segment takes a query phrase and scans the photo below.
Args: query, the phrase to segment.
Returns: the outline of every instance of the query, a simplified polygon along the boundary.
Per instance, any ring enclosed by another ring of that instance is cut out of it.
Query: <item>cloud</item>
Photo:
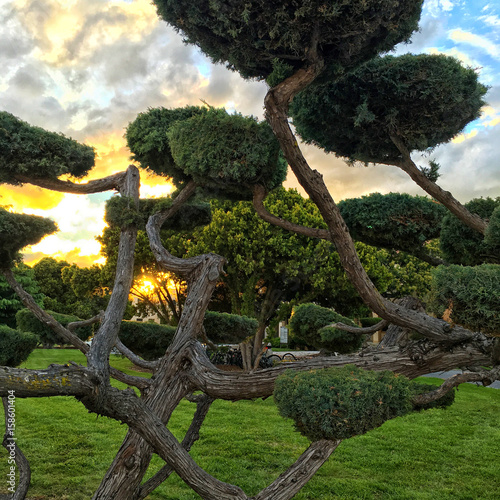
[[[478,35],[465,31],[461,29],[455,29],[449,32],[449,38],[455,42],[459,43],[466,44],[479,48],[495,59],[500,59],[500,45],[497,44],[488,39],[487,37]]]
[[[2,185],[0,197],[0,205],[12,205],[14,212],[22,212],[24,208],[31,209],[49,210],[55,208],[61,201],[64,197],[63,193],[50,191],[26,184],[23,186],[16,186]]]

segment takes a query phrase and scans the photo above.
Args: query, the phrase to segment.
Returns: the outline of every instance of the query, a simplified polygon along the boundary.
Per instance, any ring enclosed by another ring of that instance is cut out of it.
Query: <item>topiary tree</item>
[[[383,319],[416,332],[425,338],[403,350],[371,348],[358,355],[312,359],[293,366],[296,373],[351,364],[381,372],[389,366],[392,372],[413,378],[420,374],[462,366],[471,366],[474,370],[448,380],[436,390],[410,398],[413,406],[435,400],[463,381],[489,381],[500,377],[500,370],[492,338],[389,301],[381,295],[365,271],[345,223],[321,176],[310,168],[302,154],[289,124],[289,105],[300,92],[312,84],[346,75],[361,63],[409,38],[417,26],[422,1],[418,0],[376,0],[283,2],[205,0],[198,2],[156,1],[160,15],[216,61],[224,61],[244,76],[269,80],[273,86],[265,97],[266,118],[270,126],[264,140],[257,132],[267,129],[252,118],[229,117],[214,109],[171,123],[166,134],[175,168],[165,167],[165,177],[175,177],[178,168],[187,178],[177,181],[181,188],[169,202],[147,220],[146,230],[153,253],[163,271],[176,273],[187,282],[187,298],[172,342],[160,360],[151,363],[140,358],[119,342],[118,335],[134,273],[133,255],[140,215],[138,195],[139,171],[133,166],[116,175],[82,184],[59,180],[44,170],[44,149],[36,152],[33,170],[44,177],[32,176],[27,181],[68,192],[85,193],[116,189],[121,195],[120,239],[112,295],[90,349],[73,333],[36,305],[15,279],[9,267],[1,269],[7,281],[35,314],[63,339],[87,354],[87,365],[50,366],[47,370],[0,368],[0,396],[14,389],[17,397],[74,396],[90,411],[126,423],[130,430],[95,495],[94,500],[116,498],[123,500],[144,498],[174,470],[200,497],[210,500],[250,498],[239,487],[219,481],[198,466],[188,451],[195,440],[211,402],[219,397],[230,401],[272,396],[276,380],[287,368],[283,366],[240,373],[222,372],[212,365],[197,339],[202,335],[205,312],[225,262],[222,256],[210,253],[182,258],[175,257],[161,244],[160,229],[198,189],[209,188],[211,194],[240,196],[243,188],[252,193],[259,215],[274,224],[300,234],[333,242],[346,273],[366,305]],[[269,187],[278,181],[277,172],[284,172],[284,164],[270,136],[273,132],[289,165],[321,215],[324,227],[307,227],[275,215],[261,208]],[[255,496],[255,500],[292,498],[339,445],[337,439],[319,439],[288,470]],[[370,386],[387,395],[381,415],[372,418],[378,423],[408,407],[408,400],[395,393],[405,393],[403,381],[393,393],[388,375],[365,375],[369,383],[365,394],[349,394],[362,407],[370,409]],[[229,139],[227,130],[244,139],[228,148],[216,143],[198,150],[183,131],[196,131],[190,119],[210,129],[204,120],[210,113],[213,127],[221,126],[221,137]],[[184,396],[199,404],[190,429],[181,444],[167,426],[173,411]],[[109,366],[109,354],[115,344],[133,361],[156,370],[151,380],[126,374]],[[142,484],[154,452],[167,463]],[[398,135],[392,137],[407,166],[409,154]],[[18,171],[2,170],[10,182],[25,182]],[[359,335],[369,332],[336,322],[336,328]],[[111,376],[140,391],[113,387]],[[188,161],[192,155],[203,160],[202,169]],[[258,138],[270,147],[264,155]],[[478,230],[485,229],[485,222],[480,220]],[[321,387],[335,387],[330,380]],[[377,376],[385,383],[377,387]]]

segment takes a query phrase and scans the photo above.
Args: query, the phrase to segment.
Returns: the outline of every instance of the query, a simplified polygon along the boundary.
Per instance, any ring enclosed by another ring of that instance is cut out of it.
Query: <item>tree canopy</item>
[[[84,177],[94,165],[95,152],[93,147],[85,145],[57,133],[50,132],[22,121],[11,114],[3,111],[0,114],[0,183],[18,184],[22,183],[17,176],[55,179],[64,174],[68,174],[77,178]]]
[[[170,177],[177,186],[188,179],[192,179],[202,186],[215,188],[222,193],[228,192],[245,193],[250,185],[258,183],[272,189],[280,185],[286,177],[287,166],[271,129],[266,122],[258,122],[254,117],[245,117],[239,114],[229,114],[223,109],[187,107],[172,109],[152,109],[141,115],[127,127],[126,138],[134,159],[140,162],[142,166],[158,174]]]
[[[390,50],[399,42],[407,41],[417,28],[422,4],[422,0],[358,0],[347,2],[340,0],[326,2],[322,0],[307,0],[303,2],[255,0],[243,3],[201,0],[194,3],[178,2],[167,0],[155,0],[159,16],[173,26],[184,36],[185,41],[195,44],[215,62],[225,63],[246,78],[267,78],[278,65],[286,65],[291,73],[304,66],[313,51],[319,50],[327,62],[339,73],[345,68],[349,68],[381,52]]]
[[[6,267],[11,265],[18,255],[19,251],[26,246],[36,244],[45,236],[53,233],[57,231],[57,225],[50,219],[38,216],[23,214],[12,213],[4,208],[0,207],[0,267]]]
[[[488,88],[478,82],[478,73],[470,68],[466,68],[456,59],[444,55],[408,54],[401,56],[386,56],[372,59],[344,77],[321,85],[311,85],[295,97],[291,109],[291,114],[297,131],[304,141],[352,161],[380,163],[392,163],[401,159],[401,153],[390,137],[395,135],[402,140],[408,150],[424,151],[451,140],[471,121],[479,116],[481,107],[485,104],[483,98]]]

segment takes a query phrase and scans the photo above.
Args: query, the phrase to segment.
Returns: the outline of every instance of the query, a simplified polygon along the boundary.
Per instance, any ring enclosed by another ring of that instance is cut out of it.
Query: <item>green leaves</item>
[[[38,127],[32,126],[7,112],[0,112],[0,183],[21,184],[16,178],[16,174],[31,177],[38,177],[55,179],[64,174],[68,174],[76,178],[84,177],[94,165],[95,152],[93,148],[79,143],[61,134],[52,133]]]
[[[9,212],[0,206],[0,267],[10,267],[10,266],[20,250],[26,246],[38,243],[44,236],[54,233],[57,229],[57,225],[52,220],[42,217],[24,214],[18,214]]]
[[[421,0],[330,0],[306,0],[299,2],[259,0],[240,2],[223,2],[212,0],[200,0],[193,2],[166,0],[155,0],[159,16],[183,34],[186,42],[195,44],[215,62],[226,63],[228,67],[237,71],[244,77],[264,79],[274,72],[271,83],[275,83],[284,77],[275,71],[278,58],[282,67],[288,66],[294,71],[307,65],[317,37],[322,56],[327,63],[336,63],[338,72],[351,67],[381,52],[390,50],[398,43],[409,39],[412,32],[417,29],[422,4]]]
[[[423,151],[450,140],[470,122],[479,116],[487,88],[478,82],[476,72],[472,69],[463,67],[458,60],[442,55],[415,55],[409,54],[397,57],[391,56],[375,58],[340,79],[333,79],[328,83],[312,85],[299,94],[294,100],[291,107],[291,115],[298,134],[307,142],[352,161],[391,163],[401,159],[401,154],[391,140],[391,134],[401,139],[409,150]]]
[[[365,433],[383,424],[386,420],[406,414],[412,410],[410,382],[407,378],[388,371],[382,372],[366,371],[349,364],[341,368],[332,368],[299,373],[288,371],[277,379],[275,385],[274,398],[282,417],[293,419],[297,430],[312,441],[323,439],[335,440],[344,439]]]
[[[26,360],[37,345],[40,339],[35,334],[27,332],[22,332],[12,329],[5,325],[0,325],[0,366],[5,366],[16,367]]]
[[[176,122],[167,132],[173,158],[176,164],[186,174],[202,185],[214,186],[223,191],[245,191],[245,187],[252,184],[259,183],[270,189],[277,187],[286,179],[287,165],[280,151],[279,145],[267,122],[259,122],[255,119],[237,114],[228,114],[224,109],[210,109],[205,113],[186,120]]]

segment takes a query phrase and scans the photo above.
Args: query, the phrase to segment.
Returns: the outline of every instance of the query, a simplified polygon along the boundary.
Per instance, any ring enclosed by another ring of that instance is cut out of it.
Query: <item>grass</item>
[[[497,500],[500,489],[500,464],[497,456],[500,445],[500,390],[491,389],[464,384],[458,392],[455,404],[447,410],[432,410],[395,419],[368,434],[345,441],[302,491],[296,496],[296,500],[356,499],[417,500]],[[126,427],[112,420],[90,414],[74,398],[60,397],[43,399],[16,400],[17,430],[18,443],[31,462],[32,479],[29,497],[38,500],[87,500],[91,497],[125,436]],[[266,401],[215,402],[201,431],[201,438],[193,447],[191,454],[203,468],[220,479],[241,486],[248,495],[254,495],[290,466],[308,445],[307,440],[293,430],[293,424],[280,418],[270,397]],[[45,368],[51,363],[84,362],[84,356],[73,350],[36,350],[24,366],[32,368]],[[173,476],[148,498],[153,499],[187,500],[199,498],[177,476]],[[180,439],[188,426],[195,406],[184,401],[173,416],[169,427]],[[0,451],[0,477],[7,478],[7,455],[3,447]],[[112,364],[131,373],[129,361],[115,356]],[[155,456],[150,474],[162,465],[162,461]],[[0,493],[7,493],[6,479],[0,483]],[[437,380],[425,378],[422,382],[431,383]]]

